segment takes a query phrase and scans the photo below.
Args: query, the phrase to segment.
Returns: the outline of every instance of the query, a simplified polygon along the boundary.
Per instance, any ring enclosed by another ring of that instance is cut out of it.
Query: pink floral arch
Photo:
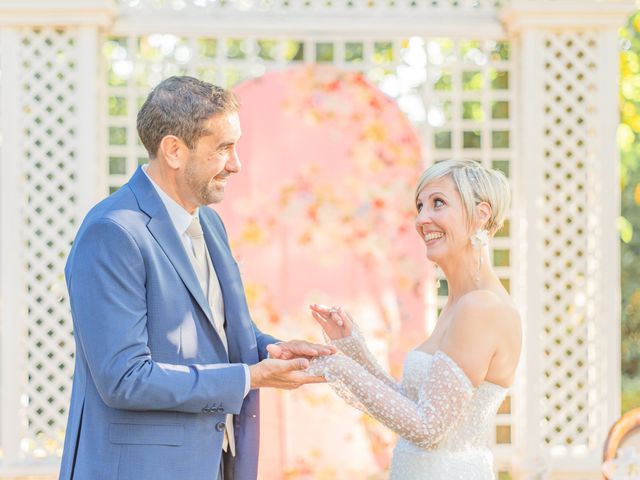
[[[262,329],[283,338],[301,337],[320,341],[320,331],[307,311],[309,302],[345,305],[354,315],[378,352],[395,374],[399,373],[405,352],[425,337],[426,309],[423,285],[427,274],[424,246],[414,231],[413,189],[422,168],[420,145],[416,131],[395,104],[359,73],[341,71],[332,67],[306,66],[272,72],[238,86],[235,90],[241,102],[242,137],[238,150],[244,169],[230,181],[225,200],[218,208],[224,219],[243,277],[253,318]],[[313,386],[289,393],[268,392],[264,401],[261,478],[304,478],[321,473],[361,475],[387,467],[389,434],[343,404],[324,386]]]

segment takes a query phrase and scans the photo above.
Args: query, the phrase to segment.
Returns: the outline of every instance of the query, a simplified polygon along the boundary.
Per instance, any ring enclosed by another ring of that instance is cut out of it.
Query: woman
[[[521,325],[519,315],[510,297],[491,266],[488,241],[503,224],[510,197],[508,182],[500,172],[488,169],[472,161],[449,160],[435,164],[423,173],[416,190],[416,230],[425,241],[427,257],[441,268],[448,283],[448,299],[429,338],[408,353],[405,362],[402,382],[398,382],[381,369],[367,347],[357,326],[343,309],[312,304],[312,314],[340,354],[313,361],[309,371],[315,375],[324,375],[341,397],[386,425],[400,436],[391,465],[390,478],[396,480],[428,479],[433,480],[493,480],[493,460],[488,444],[491,436],[492,420],[508,389],[513,383],[521,349]]]

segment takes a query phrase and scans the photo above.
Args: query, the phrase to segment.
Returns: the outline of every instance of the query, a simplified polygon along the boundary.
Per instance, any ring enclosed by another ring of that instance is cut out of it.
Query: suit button
[[[220,422],[216,424],[216,430],[221,432],[222,431],[225,429],[225,424],[224,422]]]
[[[222,413],[224,412],[224,408],[222,407],[218,407],[217,410],[218,413]]]
[[[209,413],[210,411],[211,410],[207,407],[204,407],[202,410],[203,413]]]

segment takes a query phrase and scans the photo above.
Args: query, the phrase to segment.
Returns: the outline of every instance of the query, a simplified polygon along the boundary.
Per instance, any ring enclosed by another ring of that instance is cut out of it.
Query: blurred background
[[[621,31],[621,68],[620,72],[621,120],[618,132],[618,141],[621,157],[621,187],[622,191],[621,216],[619,223],[621,242],[622,267],[621,271],[622,299],[622,371],[623,377],[622,411],[625,412],[640,404],[640,336],[640,238],[638,230],[640,222],[640,142],[638,142],[640,97],[640,13],[634,13]]]
[[[413,228],[413,192],[416,179],[427,165],[448,158],[469,158],[505,172],[512,186],[513,202],[508,220],[491,245],[495,269],[521,308],[526,327],[524,356],[517,382],[497,414],[492,442],[498,479],[600,479],[606,458],[608,478],[622,478],[624,468],[640,468],[640,453],[631,446],[640,399],[640,146],[640,14],[631,0],[63,0],[0,0],[0,478],[55,478],[62,447],[73,368],[73,337],[62,267],[76,231],[88,208],[123,185],[147,156],[135,131],[136,112],[153,86],[170,75],[191,75],[234,90],[240,99],[243,136],[238,149],[244,170],[230,180],[224,202],[216,207],[225,220],[254,319],[260,328],[281,338],[322,339],[306,307],[315,301],[346,306],[355,316],[383,364],[399,377],[405,353],[428,336],[447,295],[447,284],[424,258],[424,247]],[[325,386],[308,386],[293,392],[265,391],[263,398],[260,479],[385,479],[395,438],[383,426],[345,405]]]

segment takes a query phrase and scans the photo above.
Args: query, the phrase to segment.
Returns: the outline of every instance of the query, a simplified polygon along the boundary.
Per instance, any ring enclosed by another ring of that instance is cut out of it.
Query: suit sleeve
[[[139,249],[132,236],[118,224],[108,219],[103,219],[87,226],[76,242],[67,280],[74,322],[75,334],[85,353],[91,375],[103,401],[112,408],[135,410],[165,410],[198,413],[213,405],[224,407],[225,413],[239,413],[243,402],[245,383],[245,370],[242,364],[198,364],[182,365],[162,363],[153,360],[148,343],[146,296],[146,277],[144,261]]]
[[[272,336],[264,333],[252,322],[256,338],[257,343],[257,347],[259,355],[259,360],[261,361],[268,358],[268,352],[266,349],[267,345],[280,342],[281,341]]]

